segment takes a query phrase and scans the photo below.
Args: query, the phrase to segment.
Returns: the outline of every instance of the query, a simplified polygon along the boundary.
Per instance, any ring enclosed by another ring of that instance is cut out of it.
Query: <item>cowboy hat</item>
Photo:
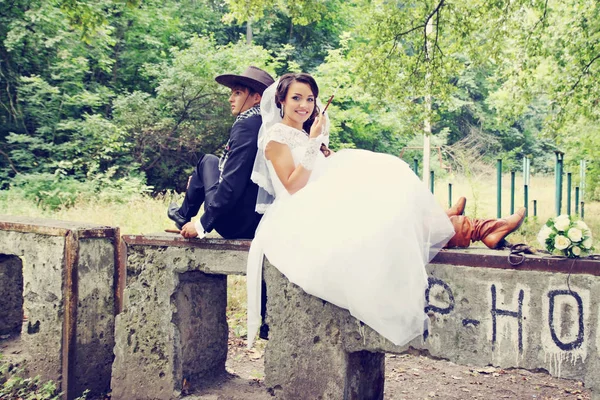
[[[230,88],[240,85],[253,89],[256,92],[262,95],[265,89],[273,83],[274,83],[274,79],[266,72],[254,66],[250,66],[240,75],[226,74],[217,76],[215,80],[220,84]]]

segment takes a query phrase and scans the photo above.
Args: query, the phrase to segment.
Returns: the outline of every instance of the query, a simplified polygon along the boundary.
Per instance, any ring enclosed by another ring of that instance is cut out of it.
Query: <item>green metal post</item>
[[[533,214],[535,218],[537,215],[537,200],[533,200]]]
[[[575,214],[578,215],[579,213],[579,192],[580,190],[578,186],[576,186],[575,189]]]
[[[585,202],[583,201],[581,201],[581,218],[583,221],[584,217],[584,206]]]
[[[419,159],[415,158],[413,160],[413,169],[416,175],[419,176],[418,167],[418,160]]]
[[[497,218],[501,218],[501,194],[502,168],[502,161],[501,159],[497,159]]]
[[[559,200],[558,204],[559,214],[562,213],[562,199],[563,179],[563,166],[564,154],[561,154],[561,157],[559,163],[559,174],[558,178],[559,184],[557,189],[558,193],[558,200]]]
[[[526,209],[526,217],[527,217],[529,212],[528,201],[528,185],[524,185],[524,206]]]
[[[430,188],[432,195],[434,192],[434,172],[432,169],[430,172]]]
[[[556,158],[555,173],[555,209],[556,215],[561,215],[562,197],[562,167],[563,155],[565,154],[559,151],[555,151]]]
[[[571,195],[572,179],[572,175],[569,171],[569,173],[567,173],[567,214],[570,215],[571,215]]]
[[[515,170],[511,171],[511,192],[510,209],[510,213],[511,215],[514,214],[515,196]]]
[[[448,183],[448,207],[451,208],[452,206],[452,183]]]

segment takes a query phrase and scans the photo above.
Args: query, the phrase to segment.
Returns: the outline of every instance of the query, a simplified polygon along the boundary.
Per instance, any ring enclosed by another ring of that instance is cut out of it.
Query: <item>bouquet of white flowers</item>
[[[550,218],[542,228],[538,234],[537,238],[540,245],[552,254],[563,255],[571,258],[575,258],[590,253],[593,249],[592,232],[586,224],[575,216],[561,215],[555,218]]]

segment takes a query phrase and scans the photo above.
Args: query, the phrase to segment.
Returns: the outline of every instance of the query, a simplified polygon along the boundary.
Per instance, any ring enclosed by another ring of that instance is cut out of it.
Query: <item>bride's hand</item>
[[[322,133],[326,118],[325,116],[320,113],[319,113],[315,119],[311,127],[310,132],[310,138],[315,138],[319,136]]]

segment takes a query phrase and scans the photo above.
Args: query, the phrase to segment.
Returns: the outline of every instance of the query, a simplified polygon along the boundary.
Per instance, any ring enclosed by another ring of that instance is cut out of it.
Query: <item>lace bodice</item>
[[[308,144],[309,136],[303,131],[298,130],[282,123],[277,123],[271,128],[267,134],[267,138],[266,143],[273,141],[288,145],[292,151],[299,147],[305,146]]]
[[[306,150],[309,143],[309,136],[304,132],[281,123],[276,123],[267,133],[267,138],[264,142],[266,147],[266,144],[271,141],[275,141],[287,145],[291,150],[295,166],[299,164]],[[275,197],[280,198],[289,196],[289,194],[277,176],[275,170],[271,161],[267,160],[267,164],[275,192]],[[315,180],[321,175],[326,159],[323,154],[319,152],[315,166],[309,179],[309,183]]]

